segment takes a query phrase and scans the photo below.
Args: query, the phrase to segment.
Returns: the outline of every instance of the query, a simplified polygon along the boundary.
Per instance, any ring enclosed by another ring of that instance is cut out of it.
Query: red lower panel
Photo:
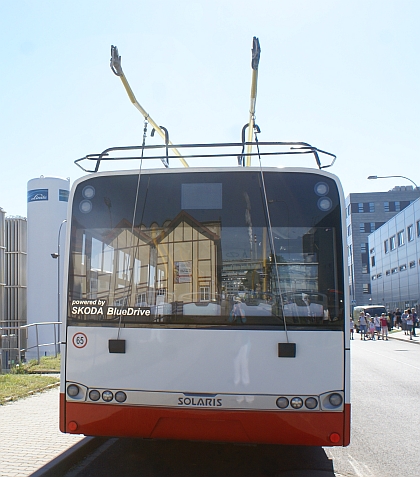
[[[180,409],[104,404],[66,402],[62,394],[61,405],[60,430],[72,433],[99,436],[115,436],[189,440],[282,444],[295,445],[326,446],[336,445],[341,446],[349,445],[350,413],[350,405],[346,405],[345,412],[297,412],[212,410]]]

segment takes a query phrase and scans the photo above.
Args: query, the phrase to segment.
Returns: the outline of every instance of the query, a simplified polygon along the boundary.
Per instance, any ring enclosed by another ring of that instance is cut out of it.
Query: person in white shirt
[[[408,310],[404,310],[404,312],[401,316],[402,328],[403,330],[405,335],[408,335],[407,328],[407,324]]]
[[[361,338],[359,339],[365,340],[366,338],[367,327],[367,323],[365,315],[363,311],[360,313],[359,320],[359,327]]]
[[[380,334],[381,330],[380,319],[378,315],[376,314],[374,318],[375,330],[376,333],[379,341],[380,338]]]
[[[407,329],[407,333],[408,333],[410,338],[408,339],[412,340],[413,339],[412,335],[413,325],[413,316],[410,311],[411,310],[407,310],[406,325]]]
[[[354,322],[352,318],[350,318],[350,339],[353,340],[354,338]]]

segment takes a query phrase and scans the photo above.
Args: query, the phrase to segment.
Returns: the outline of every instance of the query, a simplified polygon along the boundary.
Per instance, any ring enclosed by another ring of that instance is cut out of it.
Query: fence
[[[25,353],[36,348],[38,364],[40,363],[40,351],[43,347],[54,346],[55,357],[59,352],[59,327],[62,322],[40,322],[16,327],[10,326],[0,327],[0,370],[8,370],[13,366],[22,362],[25,358]],[[39,326],[53,326],[54,341],[50,343],[39,343]],[[27,347],[28,339],[28,330],[35,328],[35,345]]]

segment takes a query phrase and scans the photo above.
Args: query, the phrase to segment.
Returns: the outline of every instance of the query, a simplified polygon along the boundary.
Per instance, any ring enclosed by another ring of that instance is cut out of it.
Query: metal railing
[[[37,360],[39,365],[41,356],[40,353],[41,348],[49,346],[54,346],[54,353],[56,358],[59,353],[60,342],[58,341],[59,333],[58,328],[61,324],[61,322],[41,322],[18,326],[0,326],[0,359],[3,355],[7,355],[5,360],[1,359],[0,369],[2,368],[6,370],[17,361],[16,364],[20,364],[23,358],[25,353],[36,348],[37,352]],[[53,342],[47,343],[40,343],[39,334],[39,326],[53,326],[53,334],[54,338]],[[35,328],[35,345],[28,347],[28,331],[33,328]]]

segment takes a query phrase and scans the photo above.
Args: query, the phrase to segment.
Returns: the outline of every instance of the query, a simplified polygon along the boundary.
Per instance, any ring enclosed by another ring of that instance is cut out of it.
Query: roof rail
[[[316,164],[319,169],[324,169],[332,166],[336,159],[336,155],[330,153],[322,150],[303,142],[257,142],[222,143],[200,144],[183,144],[171,145],[171,148],[176,148],[178,151],[182,149],[182,157],[190,159],[203,158],[237,158],[239,164],[243,164],[244,147],[248,147],[257,146],[257,152],[246,152],[246,156],[256,156],[260,157],[290,155],[312,154],[315,158]],[[168,155],[168,145],[159,145],[135,146],[110,147],[98,154],[90,154],[74,161],[76,165],[86,172],[91,173],[99,172],[101,163],[105,161],[140,160],[161,159],[179,159],[179,155]],[[320,159],[320,154],[330,156],[333,160],[328,164],[322,165]],[[119,156],[117,154],[126,151],[141,151],[140,155]],[[82,166],[83,161],[91,161],[95,163],[92,169]],[[219,148],[222,151],[214,151]],[[116,153],[112,157],[110,153]]]

